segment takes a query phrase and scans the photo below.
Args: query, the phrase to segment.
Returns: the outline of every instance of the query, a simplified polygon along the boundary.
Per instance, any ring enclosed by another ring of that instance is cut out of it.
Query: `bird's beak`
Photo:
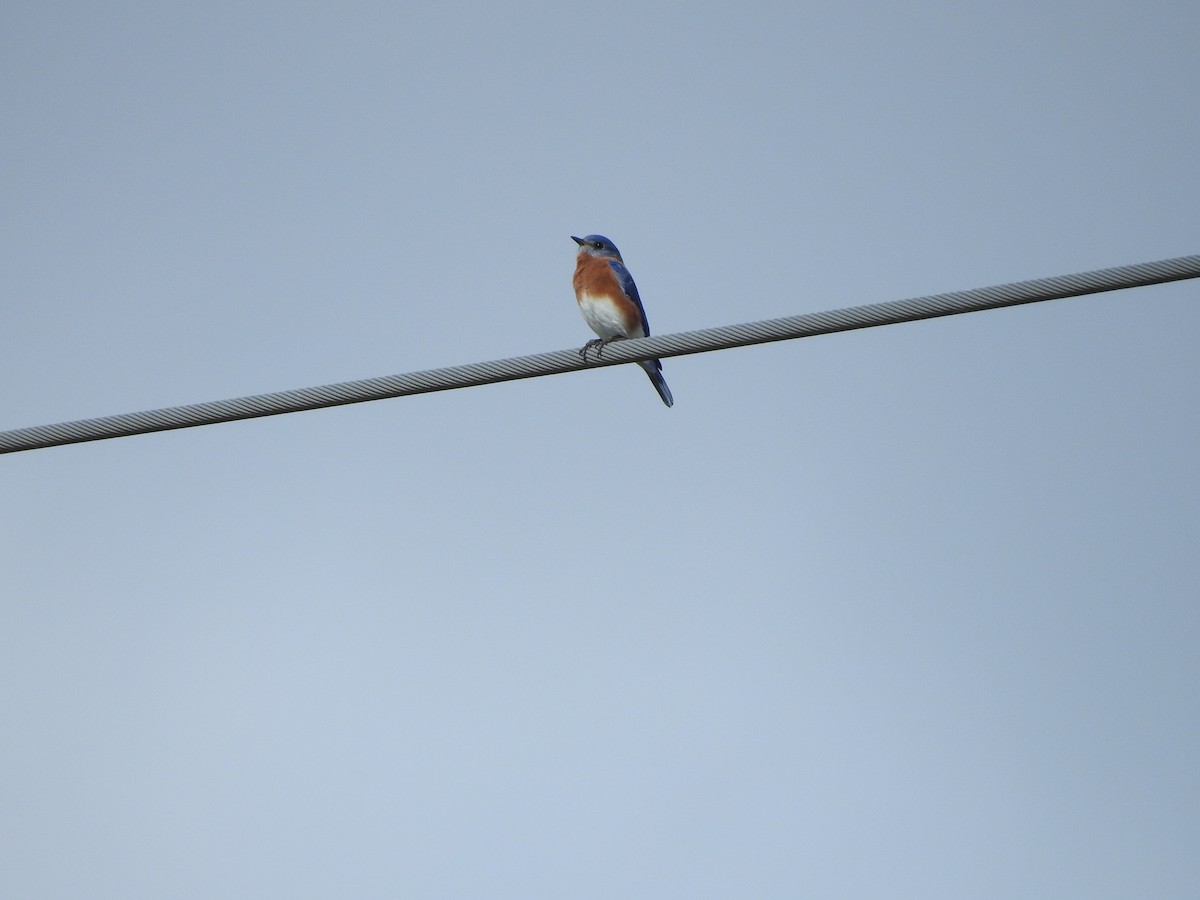
[[[583,239],[575,236],[571,236],[571,239],[578,245],[582,246],[585,242]]]

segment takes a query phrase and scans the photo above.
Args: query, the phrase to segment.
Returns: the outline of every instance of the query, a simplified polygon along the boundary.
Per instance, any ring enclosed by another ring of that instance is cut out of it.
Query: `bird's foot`
[[[581,357],[586,361],[588,356],[589,351],[602,344],[602,340],[598,338],[589,341],[578,351]]]
[[[589,341],[578,351],[585,361],[587,360],[588,352],[595,348],[597,359],[601,358],[604,348],[611,342],[624,339],[622,335],[608,338],[597,338]]]

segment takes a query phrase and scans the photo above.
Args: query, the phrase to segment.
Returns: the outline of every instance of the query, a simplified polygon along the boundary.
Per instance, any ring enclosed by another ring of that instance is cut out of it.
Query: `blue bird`
[[[581,351],[585,357],[588,350],[595,347],[599,356],[607,344],[616,340],[649,336],[650,331],[646,315],[633,278],[624,264],[621,255],[613,242],[602,235],[592,234],[582,238],[571,236],[579,247],[573,283],[578,304],[585,321],[599,337],[587,343]],[[660,359],[639,361],[666,406],[673,406],[673,396],[663,377]]]

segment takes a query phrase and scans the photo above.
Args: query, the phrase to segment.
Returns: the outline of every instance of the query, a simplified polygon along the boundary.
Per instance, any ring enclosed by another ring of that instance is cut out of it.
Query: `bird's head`
[[[580,248],[579,253],[600,258],[613,258],[621,261],[621,255],[614,243],[604,235],[592,234],[582,238],[573,236],[571,238]]]

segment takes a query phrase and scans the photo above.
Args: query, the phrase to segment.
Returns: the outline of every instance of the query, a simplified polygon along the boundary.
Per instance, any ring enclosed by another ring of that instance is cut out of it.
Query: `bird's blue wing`
[[[614,272],[622,290],[636,305],[640,314],[643,332],[647,336],[651,335],[645,311],[633,278],[622,262],[615,260],[609,260],[609,264]]]

